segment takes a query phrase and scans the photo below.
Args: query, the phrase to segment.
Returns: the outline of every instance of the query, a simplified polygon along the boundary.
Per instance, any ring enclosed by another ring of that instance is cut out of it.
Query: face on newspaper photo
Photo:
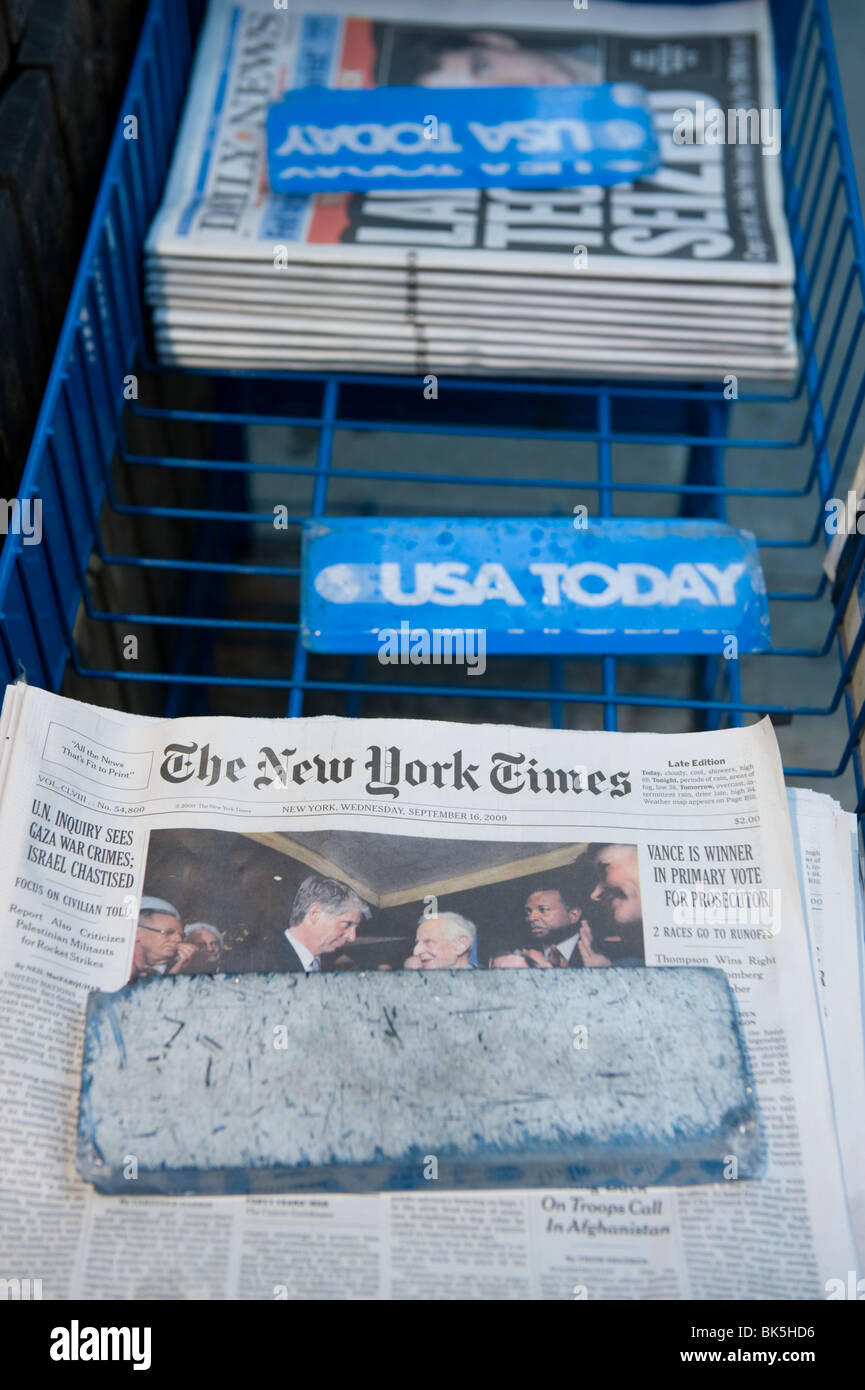
[[[538,86],[599,83],[604,80],[600,44],[592,40],[579,42],[572,31],[532,31],[491,28],[468,29],[446,26],[377,24],[372,26],[378,58],[376,77],[377,85],[417,85],[429,87]]]
[[[157,830],[151,835],[130,982],[156,975],[302,971],[595,968],[644,964],[645,958],[637,845],[588,841],[570,845],[414,838],[351,831],[244,834],[212,830]]]

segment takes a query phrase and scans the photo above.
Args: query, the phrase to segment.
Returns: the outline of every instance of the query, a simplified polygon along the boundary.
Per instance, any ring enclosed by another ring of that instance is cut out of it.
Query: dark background
[[[145,7],[144,0],[0,0],[0,497],[11,498],[16,492],[115,122]]]

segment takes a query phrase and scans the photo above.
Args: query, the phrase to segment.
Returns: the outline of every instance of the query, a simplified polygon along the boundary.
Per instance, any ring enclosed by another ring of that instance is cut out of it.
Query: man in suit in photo
[[[316,973],[321,970],[321,956],[338,950],[354,941],[359,924],[370,915],[370,906],[348,886],[335,879],[312,873],[302,881],[295,894],[289,916],[289,925],[283,932],[237,951],[225,965],[230,971],[295,972]]]
[[[566,871],[547,876],[531,885],[524,906],[525,921],[532,944],[494,957],[491,963],[494,968],[586,968],[608,966],[611,960],[596,949],[591,928],[584,915],[597,877],[584,855]]]
[[[548,965],[560,968],[580,963],[578,947],[582,909],[577,903],[570,886],[563,877],[535,884],[527,896],[524,909],[526,925],[534,946],[540,951]]]
[[[457,912],[444,912],[428,917],[421,917],[417,928],[413,954],[404,963],[404,968],[425,970],[440,969],[461,969],[474,968],[470,958],[476,935],[475,924]]]
[[[163,899],[152,896],[143,896],[140,903],[130,980],[130,984],[157,975],[175,975],[195,955],[197,948],[194,943],[185,941],[179,913],[172,904]]]

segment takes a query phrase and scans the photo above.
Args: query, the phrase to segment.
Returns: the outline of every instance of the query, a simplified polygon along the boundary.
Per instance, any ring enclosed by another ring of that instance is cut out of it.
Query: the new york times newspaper
[[[83,705],[19,685],[8,689],[0,721],[0,1014],[2,1278],[41,1281],[43,1298],[376,1299],[822,1299],[858,1267],[843,1168],[862,1140],[847,1123],[840,1152],[834,1111],[862,1112],[860,969],[850,821],[825,798],[799,793],[796,802],[811,942],[803,913],[787,799],[772,724],[692,735],[637,735],[398,720],[142,719]],[[418,1192],[378,1196],[136,1197],[101,1196],[78,1177],[74,1159],[87,993],[191,970],[626,969],[642,964],[720,966],[736,992],[768,1151],[763,1177],[687,1188],[438,1192],[433,1171]],[[311,900],[337,885],[339,926],[314,941],[299,928]],[[819,1007],[811,941],[822,973]],[[836,1062],[830,1082],[823,1031]]]

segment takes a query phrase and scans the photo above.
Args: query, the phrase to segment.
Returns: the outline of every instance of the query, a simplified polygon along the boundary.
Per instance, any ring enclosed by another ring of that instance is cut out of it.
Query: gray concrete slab
[[[432,1159],[438,1187],[676,1185],[758,1176],[763,1162],[754,1091],[732,993],[723,972],[704,968],[616,968],[599,971],[440,971],[176,977],[157,979],[89,999],[79,1132],[79,1172],[104,1192],[370,1191],[428,1187]]]

